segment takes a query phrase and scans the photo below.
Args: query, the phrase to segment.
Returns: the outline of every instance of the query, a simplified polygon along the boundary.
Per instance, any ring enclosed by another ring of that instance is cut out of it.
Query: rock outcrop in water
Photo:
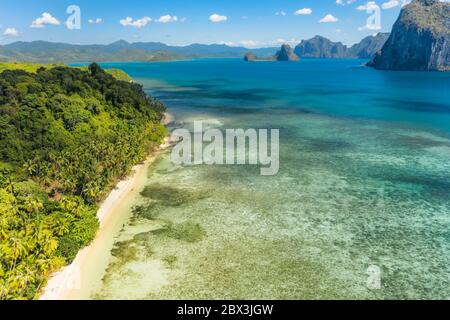
[[[244,61],[256,61],[257,59],[256,55],[254,53],[250,52],[246,54],[244,58]]]
[[[293,51],[291,47],[287,44],[283,44],[280,50],[276,52],[277,53],[273,56],[265,58],[259,58],[254,54],[251,52],[247,53],[244,58],[245,61],[294,61],[298,61],[299,57],[293,53]]]
[[[333,42],[325,37],[319,36],[315,36],[314,38],[307,40],[302,40],[300,44],[296,46],[295,50],[295,54],[300,57],[311,58],[345,58],[346,56],[347,47],[340,42]]]
[[[398,19],[394,25],[391,35],[382,49],[368,65],[377,69],[390,70],[440,71],[450,71],[450,3],[441,2],[437,0],[415,0],[403,8]]]
[[[260,57],[256,56],[253,52],[248,52],[244,57],[244,61],[250,62],[257,61],[274,61],[276,60],[274,56],[264,57]]]
[[[307,40],[303,40],[300,44],[296,46],[293,53],[289,45],[283,45],[280,51],[278,51],[273,57],[259,58],[252,52],[248,52],[243,59],[246,61],[271,61],[275,60],[284,61],[296,61],[301,58],[355,58],[371,60],[378,51],[382,48],[389,36],[389,33],[379,33],[376,35],[368,36],[350,48],[340,42],[334,42],[322,36],[315,36],[314,38]]]
[[[300,59],[299,58],[293,51],[291,47],[287,44],[283,44],[281,47],[281,49],[276,53],[275,58],[278,61],[297,61]]]

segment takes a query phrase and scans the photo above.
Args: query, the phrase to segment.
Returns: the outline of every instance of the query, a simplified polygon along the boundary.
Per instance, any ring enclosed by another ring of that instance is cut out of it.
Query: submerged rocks
[[[415,0],[403,8],[397,21],[394,25],[391,35],[382,49],[368,65],[377,69],[390,70],[442,71],[450,71],[450,3],[441,2],[437,0]]]

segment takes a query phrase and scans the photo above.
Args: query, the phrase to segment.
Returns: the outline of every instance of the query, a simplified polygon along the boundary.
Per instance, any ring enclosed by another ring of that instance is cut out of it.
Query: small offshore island
[[[251,52],[247,53],[244,58],[244,61],[250,62],[253,61],[298,61],[299,57],[295,54],[293,53],[292,48],[287,44],[283,44],[281,48],[274,56],[266,58],[259,58]]]
[[[373,59],[378,51],[383,47],[390,34],[388,33],[378,33],[378,34],[366,37],[356,44],[350,47],[348,47],[340,42],[334,42],[322,36],[316,36],[308,40],[303,40],[293,49],[287,44],[282,45],[280,50],[273,56],[259,57],[252,51],[248,52],[244,57],[244,61],[297,61],[301,58],[315,58],[338,59],[346,58]]]

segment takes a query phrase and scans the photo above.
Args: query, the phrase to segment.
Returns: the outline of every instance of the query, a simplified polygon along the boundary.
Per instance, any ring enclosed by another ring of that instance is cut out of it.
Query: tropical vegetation
[[[45,64],[25,62],[0,62],[0,73],[6,70],[23,70],[32,73],[36,73],[39,69],[43,68],[47,69],[52,68],[59,66],[64,66],[64,64]],[[120,69],[113,68],[109,68],[104,71],[111,75],[118,80],[130,82],[133,80],[127,73]],[[77,67],[83,70],[88,70],[88,67]]]
[[[39,68],[52,68],[61,65],[53,64],[44,64],[25,62],[0,62],[0,72],[2,72],[6,70],[23,70],[32,73],[36,73]]]
[[[98,226],[96,215],[97,205],[108,193],[114,184],[129,173],[132,166],[142,161],[150,151],[162,141],[167,132],[161,121],[165,108],[163,104],[146,95],[141,86],[129,81],[119,81],[95,64],[91,64],[87,70],[62,66],[50,67],[40,67],[30,72],[22,70],[5,70],[0,75],[0,299],[35,299],[44,286],[49,275],[72,261],[79,250],[90,243],[96,233]]]

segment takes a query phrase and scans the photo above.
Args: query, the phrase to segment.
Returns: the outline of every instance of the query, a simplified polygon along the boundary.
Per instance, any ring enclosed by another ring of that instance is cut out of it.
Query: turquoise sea
[[[129,218],[116,238],[109,265],[99,287],[93,290],[91,297],[114,299],[198,299],[202,298],[239,299],[398,299],[429,298],[450,299],[450,73],[399,72],[379,71],[364,67],[362,60],[303,60],[297,63],[269,62],[246,63],[237,59],[212,59],[159,63],[107,63],[102,67],[123,69],[142,85],[149,94],[163,101],[176,119],[171,128],[190,127],[193,120],[203,120],[211,128],[280,128],[280,172],[274,177],[261,177],[257,166],[174,166],[166,153],[162,155],[150,169],[146,188],[131,211],[125,213]],[[367,285],[375,275],[382,285],[377,289]]]

